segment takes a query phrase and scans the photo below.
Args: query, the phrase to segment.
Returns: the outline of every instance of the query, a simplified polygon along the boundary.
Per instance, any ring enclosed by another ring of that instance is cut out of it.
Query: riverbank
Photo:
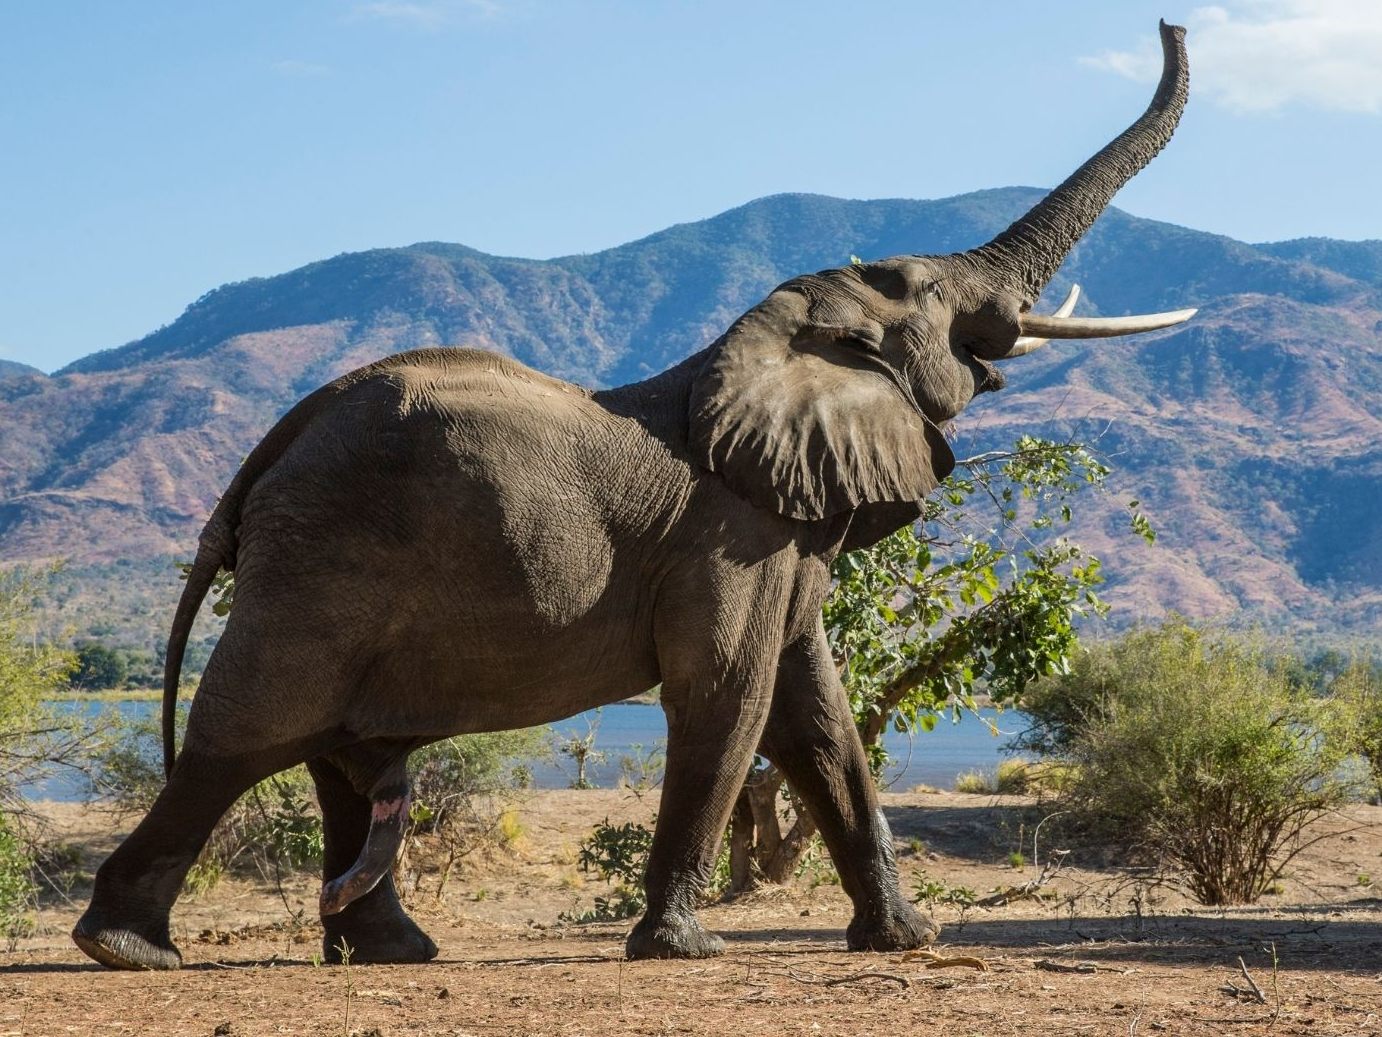
[[[49,697],[46,701],[60,704],[138,702],[162,702],[162,689],[127,689],[87,690],[72,690],[57,693]],[[191,698],[194,689],[188,688],[179,692],[179,701],[185,701]]]

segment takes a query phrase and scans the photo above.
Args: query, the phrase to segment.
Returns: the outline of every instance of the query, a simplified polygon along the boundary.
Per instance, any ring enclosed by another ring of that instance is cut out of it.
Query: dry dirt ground
[[[698,962],[623,962],[622,945],[629,923],[575,926],[559,923],[561,912],[588,908],[603,885],[582,877],[575,866],[577,844],[599,820],[650,820],[657,794],[564,792],[533,793],[518,808],[523,831],[514,851],[463,864],[437,897],[435,873],[410,895],[414,912],[442,948],[438,960],[422,967],[323,966],[317,962],[319,929],[292,920],[290,910],[311,911],[316,885],[300,877],[284,885],[239,879],[179,905],[173,924],[188,967],[172,975],[107,972],[84,958],[64,936],[84,901],[85,888],[44,907],[41,934],[0,955],[0,1037],[60,1034],[220,1035],[589,1034],[1019,1034],[1382,1034],[1382,901],[1372,895],[1370,875],[1382,879],[1382,808],[1356,807],[1318,831],[1331,833],[1294,862],[1280,892],[1253,909],[1199,909],[1182,894],[1084,851],[1050,885],[1056,896],[988,908],[938,907],[944,955],[979,957],[987,967],[935,967],[899,954],[849,954],[843,947],[849,904],[824,865],[792,886],[705,909],[705,922],[728,939],[724,958]],[[884,796],[908,891],[918,875],[985,894],[1035,878],[1033,865],[1014,870],[1008,856],[1021,843],[1030,863],[1033,808],[1025,799],[913,793]],[[101,811],[56,806],[49,811],[63,836],[85,846],[91,864],[113,843],[112,819]],[[1239,958],[1263,996],[1249,993]]]

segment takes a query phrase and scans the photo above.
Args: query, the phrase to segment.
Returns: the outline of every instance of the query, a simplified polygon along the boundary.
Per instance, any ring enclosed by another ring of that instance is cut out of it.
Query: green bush
[[[1362,659],[1354,659],[1338,669],[1327,682],[1326,693],[1353,723],[1357,753],[1367,765],[1374,801],[1382,802],[1382,668],[1377,663]]]
[[[1202,904],[1253,903],[1266,892],[1305,843],[1304,828],[1344,803],[1357,788],[1347,775],[1353,734],[1337,705],[1296,688],[1285,670],[1252,645],[1198,630],[1175,618],[1159,628],[1135,632],[1120,641],[1083,652],[1067,677],[1056,678],[1023,706],[1033,715],[1039,735],[1072,763],[1067,806],[1114,838],[1153,854],[1176,870]]]
[[[0,812],[0,936],[12,950],[14,941],[31,932],[33,927],[30,914],[34,904],[36,889],[32,876],[32,862],[28,846],[13,830],[4,814]]]
[[[531,783],[530,761],[542,755],[546,749],[547,735],[544,727],[458,736],[441,740],[416,751],[410,759],[415,817],[426,813],[423,830],[432,831],[463,821],[478,799],[524,787]]]
[[[72,663],[71,656],[39,637],[33,619],[33,601],[46,581],[46,574],[20,569],[0,571],[0,935],[8,944],[31,929],[30,913],[36,893],[33,863],[35,848],[18,821],[24,811],[22,788],[40,775],[52,762],[74,762],[79,756],[80,744],[69,721],[53,714],[43,702],[65,685]]]
[[[642,913],[647,907],[644,879],[654,834],[653,830],[639,823],[627,822],[616,827],[607,819],[592,830],[591,834],[580,846],[576,865],[582,872],[595,875],[612,887],[609,896],[596,896],[593,910],[575,915],[563,914],[561,919],[579,924],[621,920]],[[730,855],[728,846],[722,844],[702,897],[708,902],[725,895],[730,883]],[[820,840],[813,840],[812,851],[803,856],[797,874],[820,866]]]
[[[993,774],[979,771],[964,772],[956,777],[953,790],[960,793],[996,795],[1024,795],[1033,790],[1035,769],[1027,760],[1004,760],[998,764]]]
[[[978,894],[970,888],[961,886],[951,887],[942,880],[933,879],[924,872],[918,870],[913,879],[913,900],[933,908],[937,905],[950,905],[965,909],[974,906],[978,900]]]
[[[100,643],[93,642],[77,646],[76,665],[71,677],[71,687],[82,690],[96,690],[115,689],[123,687],[128,676],[128,662],[126,656]]]
[[[39,775],[48,761],[68,755],[73,747],[70,724],[56,717],[43,702],[64,687],[73,663],[71,656],[39,637],[32,616],[32,605],[45,580],[45,574],[19,570],[0,571],[0,811],[18,808],[21,786]]]
[[[630,822],[615,827],[607,819],[594,829],[591,835],[580,847],[577,866],[584,872],[597,874],[604,882],[616,881],[631,885],[642,882],[652,842],[653,832],[643,825]]]
[[[467,735],[445,739],[416,751],[411,758],[413,804],[397,871],[406,878],[405,889],[416,890],[432,867],[422,865],[422,858],[438,855],[436,896],[441,895],[457,862],[478,850],[509,847],[521,836],[521,824],[509,807],[513,792],[532,783],[529,762],[547,751],[547,728],[538,728]]]
[[[615,827],[606,818],[580,846],[577,864],[582,872],[595,875],[613,887],[608,896],[596,896],[593,910],[573,916],[564,915],[565,920],[580,923],[623,920],[642,913],[647,908],[643,880],[654,833],[644,825],[630,822]]]

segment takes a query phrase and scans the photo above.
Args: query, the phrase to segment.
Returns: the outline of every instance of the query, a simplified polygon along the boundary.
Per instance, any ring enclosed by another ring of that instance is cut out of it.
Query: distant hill
[[[35,376],[40,377],[47,377],[42,371],[29,365],[0,358],[0,381],[12,378],[31,377]]]
[[[1342,274],[1350,278],[1382,288],[1382,240],[1344,241],[1325,238],[1303,238],[1257,246],[1260,250],[1276,257],[1307,262]]]
[[[223,286],[198,299],[175,322],[132,343],[88,356],[53,375],[0,372],[0,561],[67,557],[60,616],[116,639],[147,643],[160,637],[178,586],[171,559],[189,556],[201,523],[241,458],[281,412],[312,387],[382,355],[429,344],[497,349],[551,373],[591,385],[620,384],[661,370],[716,337],[732,319],[788,276],[866,257],[961,250],[988,239],[1042,195],[1032,188],[1008,188],[934,201],[851,201],[808,195],[776,195],[603,252],[542,261],[495,257],[459,245],[432,243],[342,255],[280,275]],[[1022,431],[1095,438],[1113,457],[1116,491],[1085,510],[1075,534],[1104,555],[1118,620],[1153,617],[1169,609],[1310,632],[1375,630],[1382,610],[1382,243],[1313,239],[1258,245],[1134,217],[1113,208],[1077,247],[1052,285],[1053,296],[1077,280],[1086,288],[1081,313],[1114,314],[1197,305],[1202,315],[1181,329],[1131,341],[1058,345],[1008,367],[1010,389],[977,402],[959,423],[960,453],[1001,445]],[[1124,536],[1123,502],[1139,497],[1163,534],[1154,548]]]

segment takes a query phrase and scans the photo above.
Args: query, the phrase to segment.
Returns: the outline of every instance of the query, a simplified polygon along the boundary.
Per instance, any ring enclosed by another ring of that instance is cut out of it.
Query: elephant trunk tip
[[[1107,207],[1116,192],[1159,153],[1175,131],[1189,96],[1189,66],[1184,44],[1185,28],[1161,20],[1159,26],[1163,57],[1162,73],[1154,96],[1141,117],[1075,171],[1031,209],[991,241],[966,254],[972,262],[993,272],[999,280],[1035,297],[1051,279],[1072,248]]]

